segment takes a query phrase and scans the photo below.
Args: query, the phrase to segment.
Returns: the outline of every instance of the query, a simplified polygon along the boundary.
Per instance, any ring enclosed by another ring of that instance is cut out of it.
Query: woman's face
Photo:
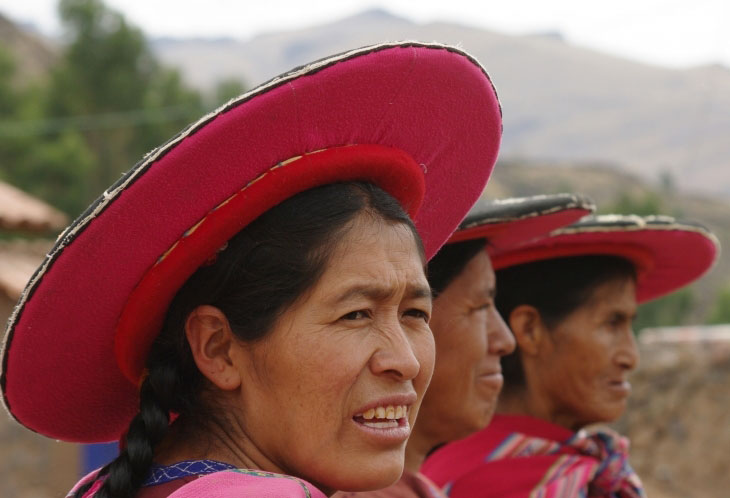
[[[304,478],[324,491],[373,489],[388,486],[399,478],[403,469],[405,444],[433,370],[435,342],[428,324],[431,313],[431,293],[424,271],[424,264],[411,231],[405,225],[389,223],[369,216],[359,216],[339,242],[317,284],[284,313],[270,334],[261,341],[247,346],[247,361],[238,366],[244,380],[239,403],[243,429],[253,445],[278,471]]]
[[[496,278],[487,251],[480,251],[434,301],[431,325],[436,343],[436,363],[432,380],[425,398],[416,429],[419,435],[424,435],[431,442],[439,443],[462,438],[486,426],[494,412],[503,381],[501,373],[500,357],[513,351],[515,347],[515,340],[494,305]]]
[[[613,421],[619,418],[625,409],[631,387],[627,376],[638,364],[638,352],[632,328],[632,321],[636,314],[636,287],[633,279],[618,279],[606,283],[596,288],[586,304],[574,311],[548,333],[545,347],[541,350],[536,369],[535,380],[555,418],[569,421],[565,425],[575,429],[592,423]]]

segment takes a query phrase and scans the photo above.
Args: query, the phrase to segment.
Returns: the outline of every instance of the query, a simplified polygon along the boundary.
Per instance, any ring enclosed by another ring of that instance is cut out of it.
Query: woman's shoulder
[[[271,498],[326,498],[326,495],[311,484],[301,479],[287,475],[247,469],[234,469],[214,473],[197,479],[180,488],[169,496],[169,498],[196,498],[202,496],[214,498],[239,498],[248,497]]]
[[[66,497],[67,498],[71,497],[75,495],[78,489],[87,484],[96,480],[97,476],[101,469],[101,467],[92,471],[80,479],[72,488],[67,494]],[[100,484],[97,486],[95,482],[91,487],[83,496],[93,496],[93,492],[94,492],[102,485]]]

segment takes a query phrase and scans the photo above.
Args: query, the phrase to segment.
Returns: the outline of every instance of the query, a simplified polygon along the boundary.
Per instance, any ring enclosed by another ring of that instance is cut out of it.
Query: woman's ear
[[[207,379],[222,390],[232,390],[238,388],[241,383],[241,376],[232,359],[233,350],[237,345],[236,338],[224,313],[218,308],[208,305],[201,305],[196,308],[188,315],[185,325],[186,337],[190,346],[194,360],[198,368]]]
[[[544,339],[546,331],[539,312],[535,307],[528,305],[520,305],[512,310],[509,316],[509,324],[515,338],[518,347],[522,355],[533,356],[537,355],[540,349],[540,344]]]

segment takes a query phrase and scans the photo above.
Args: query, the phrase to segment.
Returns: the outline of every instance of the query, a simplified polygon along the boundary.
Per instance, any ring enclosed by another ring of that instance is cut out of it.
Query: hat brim
[[[488,240],[487,250],[490,255],[547,234],[554,230],[571,224],[594,211],[596,207],[589,198],[578,194],[552,194],[484,201],[477,203],[447,243],[454,243],[483,238]]]
[[[442,45],[407,42],[367,47],[318,61],[276,78],[207,115],[143,159],[64,232],[26,288],[8,324],[3,350],[2,399],[12,416],[28,428],[57,439],[80,442],[117,440],[138,408],[137,386],[126,377],[116,360],[115,332],[133,293],[160,259],[211,213],[264,174],[297,157],[299,166],[313,161],[299,159],[314,152],[351,146],[394,151],[379,167],[351,176],[351,160],[326,161],[322,182],[360,180],[378,183],[401,201],[423,206],[411,212],[429,258],[438,250],[482,192],[495,162],[501,136],[501,112],[495,91],[483,68],[463,51]],[[258,199],[286,190],[288,196],[315,185],[304,175],[296,175],[295,185],[287,184],[292,177],[281,175]],[[176,275],[183,280],[217,248],[202,244],[188,249],[189,261]],[[163,314],[176,290],[175,284],[158,287],[144,313]],[[130,314],[135,325],[153,329],[156,322],[140,312]],[[242,228],[231,215],[222,224]],[[253,206],[244,202],[236,208],[243,214]],[[132,351],[143,362],[144,346]]]
[[[719,241],[711,232],[701,225],[663,216],[649,217],[605,215],[587,218],[571,226],[558,230],[547,236],[510,250],[502,251],[492,256],[492,261],[495,271],[522,264],[557,258],[590,255],[611,255],[625,258],[633,263],[637,271],[637,301],[641,303],[660,297],[691,283],[702,276],[714,265],[719,255]]]

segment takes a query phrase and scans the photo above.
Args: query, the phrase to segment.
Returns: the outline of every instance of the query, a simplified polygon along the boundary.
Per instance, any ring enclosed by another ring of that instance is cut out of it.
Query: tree
[[[711,309],[707,323],[710,324],[726,324],[730,323],[730,286],[726,286],[725,288],[720,290],[717,295]]]
[[[61,62],[52,75],[48,96],[47,109],[49,115],[60,120],[66,119],[66,125],[61,132],[71,129],[81,131],[93,155],[92,179],[95,191],[100,192],[136,163],[150,149],[166,140],[203,112],[202,101],[198,93],[185,87],[178,73],[161,67],[153,56],[141,31],[129,25],[121,14],[106,7],[101,0],[60,0],[59,11],[68,44]]]
[[[246,91],[246,86],[244,82],[236,79],[228,79],[221,81],[217,85],[214,94],[214,108],[227,102],[231,99],[237,97]]]
[[[20,90],[11,82],[15,72],[15,65],[10,54],[0,49],[0,178],[52,204],[69,213],[77,213],[84,207],[89,196],[88,177],[92,164],[92,154],[79,134],[71,130],[50,137],[40,136],[36,133],[38,123],[42,121],[42,111],[43,91],[35,86]]]
[[[662,213],[664,208],[662,198],[654,192],[647,192],[642,195],[633,195],[623,192],[609,209],[603,211],[615,214],[632,214],[642,216],[653,215]]]

